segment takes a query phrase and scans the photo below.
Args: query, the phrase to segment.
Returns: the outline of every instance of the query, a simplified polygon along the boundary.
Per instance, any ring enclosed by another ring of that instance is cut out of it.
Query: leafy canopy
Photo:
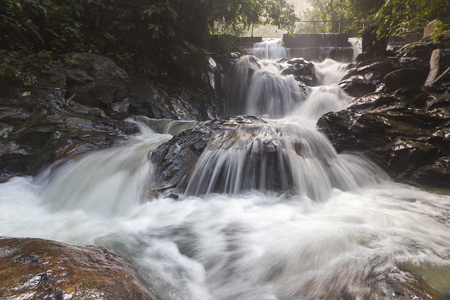
[[[187,41],[204,48],[210,36],[217,32],[215,24],[222,23],[227,33],[238,34],[256,24],[270,23],[282,28],[292,27],[296,17],[293,8],[284,0],[155,0],[1,0],[0,5],[0,49],[18,50],[28,52],[50,51],[57,53],[80,51],[90,51],[107,55],[123,66],[130,68],[144,66],[151,64],[165,64],[168,60],[168,52]]]
[[[302,20],[339,20],[349,22],[369,22],[378,26],[378,37],[381,38],[391,35],[402,34],[408,32],[416,32],[422,30],[427,23],[438,17],[449,17],[450,11],[450,1],[446,0],[308,0],[313,8],[304,12],[301,17]],[[320,24],[316,29],[325,32],[337,32],[336,24],[328,23]],[[349,32],[356,35],[362,27],[354,25],[347,25],[344,31]],[[311,30],[311,25],[304,25],[299,30],[306,31]]]

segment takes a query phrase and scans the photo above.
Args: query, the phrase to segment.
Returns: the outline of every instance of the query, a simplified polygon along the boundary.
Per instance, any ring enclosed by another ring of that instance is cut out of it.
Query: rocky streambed
[[[247,155],[242,165],[253,173],[244,174],[245,179],[261,174],[264,167],[274,172],[264,173],[264,179],[242,181],[242,188],[254,188],[278,192],[292,189],[292,174],[285,175],[286,161],[279,157],[286,147],[281,138],[283,134],[261,117],[220,118],[234,101],[228,91],[228,78],[232,73],[229,65],[211,64],[210,70],[204,74],[211,91],[208,95],[185,90],[172,93],[169,86],[163,87],[140,77],[141,83],[131,82],[128,75],[110,60],[91,54],[70,54],[40,76],[36,85],[31,87],[3,82],[0,88],[0,181],[6,181],[15,176],[35,175],[41,170],[52,163],[73,158],[80,154],[108,147],[138,132],[137,124],[127,118],[139,113],[154,118],[187,119],[207,121],[192,129],[179,134],[150,153],[149,158],[155,165],[157,175],[150,194],[179,199],[177,194],[188,189],[194,194],[222,191],[226,185],[223,180],[227,171],[224,166],[217,176],[209,170],[201,175],[207,178],[218,177],[210,187],[188,183],[200,154],[209,149],[224,151],[245,148]],[[394,180],[432,188],[450,188],[450,78],[448,74],[433,84],[425,86],[427,77],[434,64],[432,54],[434,50],[441,49],[438,62],[440,74],[450,66],[450,50],[445,44],[419,43],[388,52],[386,57],[359,61],[351,66],[339,85],[353,98],[348,108],[323,115],[316,126],[325,133],[338,153],[361,152],[384,169]],[[141,284],[141,280],[127,263],[107,249],[95,247],[77,247],[44,240],[8,238],[0,238],[0,276],[5,279],[0,286],[0,299],[28,296],[33,300],[48,297],[59,299],[82,297],[92,300],[99,295],[106,299],[156,299],[152,292]],[[385,270],[374,279],[387,294],[405,298],[426,299],[440,299],[414,275],[393,264],[391,270]],[[302,89],[315,85],[318,79],[311,64],[302,60],[293,60],[283,75],[293,75]],[[351,283],[340,292],[340,297],[352,299],[359,296],[378,297],[367,290],[364,295],[354,291]],[[293,142],[292,151],[299,157],[309,156],[301,144]],[[253,140],[252,146],[240,144],[240,140]],[[324,290],[320,297],[327,297],[332,291]],[[266,166],[257,163],[262,160],[267,161]],[[230,54],[229,59],[237,59]]]

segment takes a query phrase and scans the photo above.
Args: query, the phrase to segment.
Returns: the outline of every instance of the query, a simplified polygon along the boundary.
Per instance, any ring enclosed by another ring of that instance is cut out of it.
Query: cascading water
[[[237,93],[245,103],[240,113],[250,113],[268,117],[266,131],[276,138],[271,142],[280,146],[279,163],[291,179],[278,178],[284,191],[268,191],[263,188],[268,174],[276,171],[265,167],[261,160],[254,175],[246,168],[254,140],[247,140],[249,128],[241,127],[234,132],[231,140],[216,139],[200,157],[182,200],[178,201],[169,198],[147,199],[146,186],[151,179],[151,166],[147,159],[147,153],[172,136],[143,129],[142,134],[117,147],[85,155],[60,166],[53,166],[37,178],[15,178],[0,185],[0,235],[21,237],[30,236],[50,239],[76,244],[95,244],[111,248],[133,263],[140,275],[162,300],[246,300],[341,299],[396,299],[386,285],[388,274],[401,268],[414,274],[447,300],[450,296],[450,197],[430,193],[411,187],[390,182],[378,168],[362,157],[352,154],[337,154],[325,136],[315,129],[315,122],[323,113],[344,108],[351,100],[337,87],[334,73],[342,68],[330,61],[315,65],[326,85],[305,90],[290,76],[279,75],[284,64],[245,57],[237,64],[240,84]],[[207,188],[224,179],[223,192]],[[215,177],[214,172],[220,169],[228,176]],[[252,176],[256,179],[248,183]]]
[[[283,45],[281,39],[268,39],[264,41],[259,43],[255,43],[253,49],[252,47],[251,51],[258,59],[276,59],[280,58],[287,57],[287,50]]]

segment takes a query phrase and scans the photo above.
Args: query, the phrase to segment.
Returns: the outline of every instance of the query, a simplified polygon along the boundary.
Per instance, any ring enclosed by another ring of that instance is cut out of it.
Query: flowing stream
[[[444,299],[450,298],[450,197],[391,182],[386,175],[371,162],[356,154],[337,154],[325,136],[315,129],[315,123],[323,113],[344,109],[351,100],[336,84],[346,71],[342,65],[329,60],[314,64],[324,85],[306,89],[301,88],[291,76],[281,76],[280,71],[287,66],[275,59],[279,55],[266,52],[264,61],[243,57],[236,67],[241,85],[236,86],[242,113],[261,116],[282,133],[279,142],[286,146],[282,157],[294,172],[293,179],[294,192],[277,193],[256,189],[240,189],[238,179],[243,171],[238,162],[250,146],[245,140],[240,141],[238,149],[205,153],[200,157],[187,191],[180,202],[169,198],[148,199],[148,186],[152,180],[152,165],[147,158],[150,151],[179,132],[195,125],[189,122],[165,122],[171,129],[156,133],[145,126],[143,117],[139,118],[142,133],[115,147],[87,154],[61,165],[53,166],[35,178],[14,178],[0,185],[0,235],[16,237],[38,237],[81,245],[95,244],[111,248],[133,264],[141,276],[162,300],[252,300],[337,299],[341,291],[350,290],[364,300],[368,288],[383,299],[396,298],[385,294],[382,276],[399,268],[409,271],[436,291]],[[198,184],[211,179],[202,173],[205,168],[213,169],[226,163],[230,164],[230,188],[221,193],[208,190],[199,191]],[[290,146],[300,144],[301,152]],[[271,46],[278,53],[282,53],[278,46]]]

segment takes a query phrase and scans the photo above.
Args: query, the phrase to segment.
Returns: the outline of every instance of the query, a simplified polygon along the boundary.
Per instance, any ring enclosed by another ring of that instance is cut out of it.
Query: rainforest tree
[[[229,34],[238,34],[256,24],[270,23],[282,28],[292,27],[296,18],[292,7],[284,0],[232,0],[228,1],[216,0],[74,0],[67,1],[58,0],[1,0],[0,5],[0,49],[28,52],[50,51],[54,53],[63,53],[77,51],[88,51],[109,56],[123,66],[130,68],[150,63],[163,64],[167,61],[170,50],[179,45],[189,42],[200,47],[206,47],[209,36],[216,33],[215,26],[219,21]]]

